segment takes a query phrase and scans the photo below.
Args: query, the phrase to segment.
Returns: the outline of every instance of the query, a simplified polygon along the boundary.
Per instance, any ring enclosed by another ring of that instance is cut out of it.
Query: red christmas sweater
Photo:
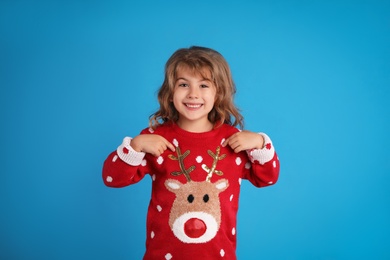
[[[240,188],[242,180],[248,180],[257,187],[262,187],[274,184],[278,180],[279,168],[279,161],[270,138],[261,132],[265,140],[265,145],[263,149],[256,149],[244,152],[236,153],[228,146],[222,147],[223,140],[240,130],[226,124],[209,132],[201,133],[193,133],[185,131],[174,124],[165,124],[155,129],[144,129],[140,134],[159,134],[176,146],[176,152],[166,150],[161,156],[157,157],[133,150],[130,144],[132,138],[126,137],[116,151],[112,152],[104,162],[103,171],[103,180],[106,185],[112,187],[124,187],[138,182],[148,173],[152,179],[152,192],[147,217],[147,234],[145,260],[166,259],[200,259],[204,260],[229,259],[236,259],[236,219],[238,207]]]

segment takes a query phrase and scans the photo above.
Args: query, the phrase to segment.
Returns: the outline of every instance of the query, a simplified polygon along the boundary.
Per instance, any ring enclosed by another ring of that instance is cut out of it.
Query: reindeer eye
[[[203,201],[207,203],[209,200],[209,195],[207,194],[203,196]]]
[[[191,203],[194,201],[194,197],[191,193],[187,198],[188,202]]]

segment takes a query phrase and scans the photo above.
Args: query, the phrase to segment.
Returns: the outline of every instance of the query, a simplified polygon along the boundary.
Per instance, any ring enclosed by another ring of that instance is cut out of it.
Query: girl
[[[236,219],[241,181],[245,178],[257,187],[272,185],[277,181],[279,172],[279,162],[270,138],[265,134],[238,130],[236,126],[243,127],[243,118],[233,103],[235,88],[229,67],[222,55],[212,49],[200,47],[178,49],[166,63],[164,81],[158,93],[160,109],[151,116],[149,128],[144,129],[141,134],[133,138],[126,137],[118,148],[108,156],[103,167],[103,180],[106,185],[112,187],[124,187],[138,182],[148,173],[152,179],[152,192],[147,217],[147,234],[145,260],[166,259],[200,259],[204,260],[227,259],[236,259]],[[258,216],[253,216],[255,222]]]

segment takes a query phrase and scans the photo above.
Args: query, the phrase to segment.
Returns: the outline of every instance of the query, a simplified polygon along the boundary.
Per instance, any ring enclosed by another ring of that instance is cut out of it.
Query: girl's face
[[[196,73],[185,67],[178,69],[177,78],[175,84],[173,96],[173,102],[174,106],[178,112],[179,116],[177,123],[182,129],[192,132],[204,132],[209,131],[213,128],[213,124],[208,119],[208,114],[213,108],[216,95],[216,88],[210,79],[210,73],[208,70],[202,71],[205,73]]]

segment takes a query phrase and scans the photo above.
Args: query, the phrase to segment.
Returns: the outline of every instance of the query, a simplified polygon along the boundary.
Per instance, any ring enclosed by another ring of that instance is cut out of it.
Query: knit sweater
[[[112,187],[124,187],[138,182],[148,173],[152,179],[152,192],[147,217],[147,234],[145,260],[166,259],[191,259],[214,260],[218,259],[231,260],[236,259],[237,216],[240,188],[242,180],[248,180],[257,187],[262,187],[274,184],[278,180],[279,168],[279,161],[270,138],[265,134],[261,133],[265,141],[265,148],[236,153],[228,146],[224,147],[220,145],[230,136],[240,130],[227,124],[204,133],[193,133],[185,131],[173,123],[159,126],[155,130],[148,128],[144,129],[140,134],[159,134],[175,145],[175,153],[168,149],[158,157],[140,152],[136,152],[130,145],[131,137],[126,137],[116,151],[112,152],[104,162],[103,171],[103,180],[106,185]]]

